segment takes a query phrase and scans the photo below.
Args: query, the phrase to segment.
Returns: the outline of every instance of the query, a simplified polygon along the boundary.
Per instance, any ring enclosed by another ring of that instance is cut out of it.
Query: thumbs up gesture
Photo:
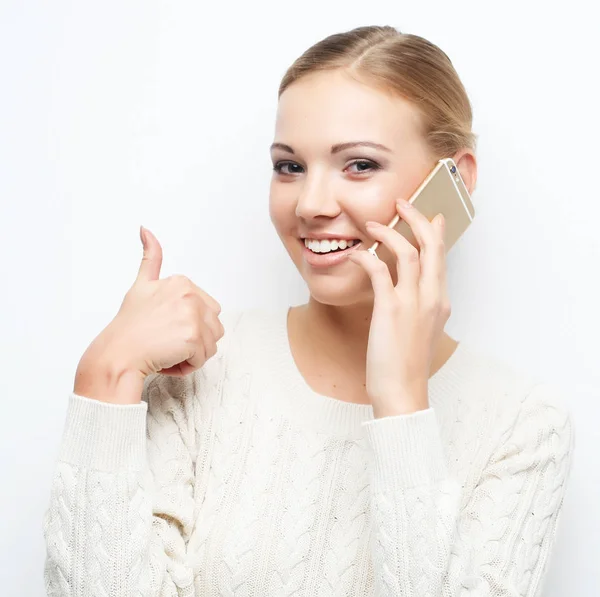
[[[144,378],[153,373],[177,376],[185,376],[199,368],[217,352],[217,342],[224,334],[224,329],[218,317],[221,311],[219,303],[184,275],[173,275],[161,280],[159,276],[162,263],[162,248],[155,235],[141,227],[140,236],[145,249],[136,279],[126,294],[116,316],[91,344],[81,358],[76,374],[74,393],[108,402],[128,404],[140,402]]]

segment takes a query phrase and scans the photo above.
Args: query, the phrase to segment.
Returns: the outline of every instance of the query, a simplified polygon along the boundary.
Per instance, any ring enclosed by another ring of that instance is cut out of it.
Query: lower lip
[[[303,249],[303,258],[309,265],[315,268],[327,268],[338,264],[346,260],[349,254],[359,248],[362,244],[362,242],[356,243],[351,247],[342,251],[331,253],[318,254],[313,252],[305,246],[303,239],[300,239]]]

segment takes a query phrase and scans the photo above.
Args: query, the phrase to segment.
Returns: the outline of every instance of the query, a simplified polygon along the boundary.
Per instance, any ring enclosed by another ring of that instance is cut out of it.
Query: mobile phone
[[[412,204],[431,221],[438,213],[442,213],[445,218],[445,234],[444,239],[447,252],[451,248],[467,229],[476,214],[469,194],[463,181],[458,168],[452,158],[446,158],[440,160],[408,200]],[[415,247],[419,249],[419,245],[409,225],[397,213],[388,226],[395,229],[401,234]],[[377,241],[368,249],[374,256],[380,243]]]

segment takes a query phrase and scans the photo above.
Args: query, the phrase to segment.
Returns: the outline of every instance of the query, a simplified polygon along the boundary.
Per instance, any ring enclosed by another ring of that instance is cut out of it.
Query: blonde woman
[[[443,217],[430,220],[404,202],[441,157],[453,157],[470,193],[475,189],[477,168],[470,102],[450,60],[439,48],[421,37],[374,25],[330,36],[307,50],[290,68],[281,82],[272,157],[274,167],[270,192],[270,215],[276,231],[311,292],[308,303],[283,309],[221,313],[220,304],[183,275],[160,279],[162,248],[150,231],[140,230],[145,251],[139,273],[113,321],[92,343],[79,362],[44,526],[47,549],[45,579],[48,596],[237,596],[540,596],[560,515],[573,446],[572,422],[555,390],[443,332],[451,311],[447,295]],[[387,224],[397,212],[410,226],[419,244],[417,249]],[[380,240],[379,259],[364,249]]]

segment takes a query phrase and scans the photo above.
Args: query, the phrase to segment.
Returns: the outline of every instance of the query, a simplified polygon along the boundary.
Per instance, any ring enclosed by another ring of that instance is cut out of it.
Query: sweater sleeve
[[[540,597],[545,573],[560,516],[574,443],[571,417],[567,411],[547,399],[554,388],[541,384],[534,387],[522,404],[517,417],[503,433],[470,496],[463,502],[459,483],[449,473],[434,410],[430,408],[413,414],[380,418],[363,423],[374,454],[371,489],[371,508],[374,532],[371,546],[377,596],[422,597]]]
[[[50,501],[43,523],[46,548],[44,575],[46,592],[49,597],[81,597],[91,595],[109,595],[147,597],[194,596],[193,573],[187,559],[186,546],[194,525],[194,472],[196,452],[194,421],[195,397],[203,392],[203,387],[195,387],[205,378],[201,370],[182,378],[153,374],[145,382],[142,403],[133,405],[112,405],[72,393],[69,397],[65,427],[53,479]]]

